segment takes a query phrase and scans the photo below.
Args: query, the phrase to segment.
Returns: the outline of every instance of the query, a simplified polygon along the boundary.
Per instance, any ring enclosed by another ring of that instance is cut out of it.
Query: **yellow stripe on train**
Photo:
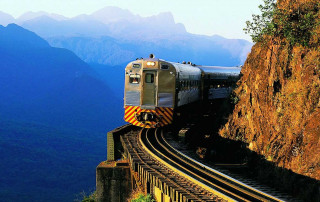
[[[136,126],[148,128],[164,127],[163,126],[171,124],[173,119],[173,108],[159,107],[154,110],[146,109],[142,109],[138,106],[125,106],[125,109],[124,120]],[[156,121],[140,121],[136,118],[142,113],[151,113],[156,117]]]

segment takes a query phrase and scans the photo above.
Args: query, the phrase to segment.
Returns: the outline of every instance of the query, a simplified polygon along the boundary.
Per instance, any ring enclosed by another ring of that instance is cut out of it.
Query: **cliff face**
[[[311,9],[315,18],[315,23],[310,30],[310,39],[306,45],[297,44],[293,44],[283,37],[275,37],[265,36],[263,42],[256,43],[248,57],[242,70],[243,75],[238,83],[238,87],[235,92],[239,100],[235,107],[233,114],[229,117],[229,121],[219,132],[221,136],[246,142],[250,149],[264,156],[267,160],[275,162],[279,166],[290,169],[294,172],[320,180],[320,67],[320,48],[319,43],[320,28],[319,24],[320,20],[319,3],[314,0],[294,1],[296,0],[278,0],[278,8],[282,8],[289,12],[296,13],[303,12],[307,13]]]

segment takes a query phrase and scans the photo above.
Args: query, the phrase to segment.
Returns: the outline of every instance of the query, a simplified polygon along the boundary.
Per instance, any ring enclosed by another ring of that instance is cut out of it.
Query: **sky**
[[[0,0],[0,11],[7,13],[16,18],[28,11],[44,11],[63,15],[67,17],[73,17],[80,14],[90,14],[97,10],[107,6],[114,6],[129,10],[133,13],[144,17],[158,14],[162,12],[171,12],[173,15],[176,23],[183,23],[185,26],[188,32],[196,34],[209,35],[209,36],[217,34],[227,38],[240,38],[250,40],[250,37],[243,32],[243,29],[246,21],[251,19],[252,14],[258,14],[259,12],[258,5],[262,4],[263,0]]]

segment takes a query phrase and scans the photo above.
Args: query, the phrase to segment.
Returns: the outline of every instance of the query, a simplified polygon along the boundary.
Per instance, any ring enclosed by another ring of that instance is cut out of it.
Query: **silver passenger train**
[[[147,128],[163,127],[172,123],[179,108],[181,108],[195,102],[205,102],[212,99],[225,98],[229,95],[232,90],[230,86],[238,80],[241,68],[236,67],[201,66],[190,63],[176,63],[154,58],[151,53],[150,58],[144,59],[138,59],[128,64],[125,70],[125,83],[124,104],[125,112],[124,117],[125,121],[134,125]]]

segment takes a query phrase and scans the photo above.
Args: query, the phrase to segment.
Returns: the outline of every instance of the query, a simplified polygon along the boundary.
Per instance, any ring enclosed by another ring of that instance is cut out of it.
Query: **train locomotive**
[[[195,65],[189,62],[175,63],[162,60],[156,58],[151,54],[149,58],[143,58],[130,62],[125,69],[125,81],[124,104],[125,111],[124,118],[125,121],[139,127],[151,128],[162,127],[171,124],[178,114],[179,109],[196,102],[207,102],[212,99],[226,98],[232,90],[232,86],[239,78],[241,67],[229,67],[203,66]]]

